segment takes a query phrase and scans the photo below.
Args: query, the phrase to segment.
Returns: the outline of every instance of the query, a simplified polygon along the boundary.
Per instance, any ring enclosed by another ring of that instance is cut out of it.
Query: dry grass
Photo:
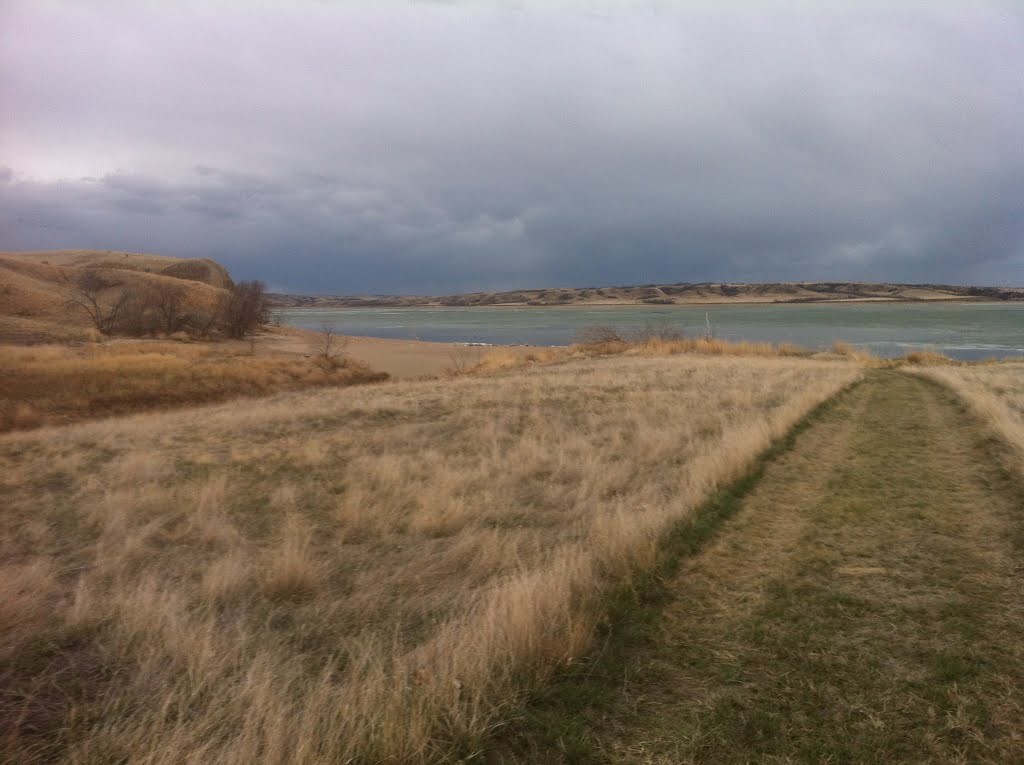
[[[1016,763],[1024,761],[1024,740],[1020,735],[1024,681],[1024,593],[1020,578],[1021,530],[1019,481],[995,465],[980,428],[941,387],[891,371],[879,371],[813,420],[787,451],[777,455],[744,494],[722,494],[705,522],[673,538],[682,557],[678,571],[671,566],[671,544],[657,582],[639,598],[625,597],[604,649],[594,660],[563,674],[522,714],[522,727],[492,762],[671,763]],[[694,555],[694,538],[717,520],[719,528]]]
[[[613,339],[540,349],[528,353],[499,347],[487,352],[477,364],[450,370],[454,375],[484,373],[540,364],[548,364],[598,356],[665,357],[686,354],[740,357],[812,357],[815,352],[786,342],[777,346],[768,343],[734,342],[716,339],[652,336],[635,340]],[[594,328],[597,332],[604,331],[617,339],[619,334],[610,328]]]
[[[1021,461],[1021,469],[1024,470],[1024,362],[1004,362],[961,366],[945,366],[914,370],[919,374],[947,385],[980,417],[1012,447]]]
[[[110,415],[260,395],[315,386],[347,385],[386,378],[347,358],[309,359],[289,354],[251,355],[245,343],[192,343],[147,341],[83,346],[0,346],[0,430],[19,429]]]
[[[942,354],[930,351],[914,351],[906,354],[903,360],[908,364],[922,366],[947,365],[957,363],[948,357]]]
[[[282,394],[271,398],[0,436],[0,553],[0,686],[0,742],[8,759],[21,762],[271,763],[414,762],[466,756],[516,707],[521,691],[588,649],[606,586],[649,564],[664,529],[688,515],[716,484],[731,478],[808,410],[861,373],[849,363],[769,358],[592,358],[482,377]]]

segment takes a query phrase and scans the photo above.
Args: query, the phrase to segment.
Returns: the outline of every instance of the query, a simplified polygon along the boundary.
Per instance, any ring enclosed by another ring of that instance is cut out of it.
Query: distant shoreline
[[[336,303],[321,303],[310,305],[288,305],[272,302],[272,310],[304,311],[333,310],[383,310],[470,309],[515,309],[536,310],[587,308],[645,308],[653,310],[728,306],[735,307],[849,305],[878,305],[882,304],[909,305],[913,304],[924,305],[968,304],[973,305],[999,305],[1024,303],[1024,300],[1000,300],[983,297],[952,297],[928,299],[902,299],[864,298],[778,301],[732,300],[679,302],[670,304],[653,304],[640,302],[582,303],[540,305],[522,304],[484,304],[458,305],[434,303],[382,305]]]
[[[532,289],[470,293],[442,296],[420,295],[317,295],[274,293],[268,295],[274,308],[415,308],[448,307],[531,308],[621,306],[643,306],[652,307],[734,305],[866,303],[1024,302],[1024,287],[981,287],[949,285],[836,282],[749,284],[725,283],[687,283],[610,287]]]

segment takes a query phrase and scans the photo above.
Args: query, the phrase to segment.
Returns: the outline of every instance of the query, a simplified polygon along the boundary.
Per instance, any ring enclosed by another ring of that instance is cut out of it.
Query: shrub
[[[63,276],[68,296],[66,305],[84,310],[88,315],[96,330],[105,335],[111,335],[119,323],[120,317],[130,300],[130,295],[125,290],[111,300],[103,294],[110,288],[119,285],[95,270],[86,270],[71,277]]]
[[[270,309],[263,281],[241,281],[233,286],[222,308],[222,324],[225,334],[232,338],[242,338],[270,322]]]
[[[626,340],[622,336],[619,331],[612,327],[604,325],[594,325],[582,329],[577,332],[574,341],[577,344],[586,346],[607,344],[611,343],[616,344],[625,344]]]

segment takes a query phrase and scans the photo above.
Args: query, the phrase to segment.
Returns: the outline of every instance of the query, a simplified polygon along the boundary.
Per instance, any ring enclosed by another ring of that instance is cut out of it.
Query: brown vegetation
[[[1019,467],[1024,471],[1024,363],[1017,361],[996,364],[952,365],[934,366],[918,370],[919,374],[947,385],[983,420],[989,424],[1014,450],[1020,461]]]
[[[649,564],[660,536],[816,404],[861,374],[848,362],[688,356],[585,359],[491,376],[285,394],[253,404],[244,402],[0,436],[0,490],[7,510],[0,518],[0,685],[0,745],[8,759],[19,762],[310,763],[417,761],[473,754],[481,739],[516,706],[520,690],[587,650],[606,586]]]
[[[809,357],[817,355],[812,350],[786,343],[777,346],[769,343],[732,342],[709,337],[686,338],[670,325],[652,325],[631,335],[607,326],[587,327],[578,334],[574,345],[525,350],[517,347],[496,347],[490,350],[475,364],[452,365],[450,372],[454,374],[477,374],[539,364],[548,364],[583,358],[601,356],[662,357],[686,354],[740,357]],[[817,354],[824,358],[834,359],[841,354]]]
[[[0,345],[0,431],[76,421],[89,418],[261,395],[316,386],[341,386],[387,379],[387,375],[372,371],[352,359],[334,355],[327,365],[320,360],[289,354],[254,354],[244,343],[128,342],[99,345],[21,347]]]
[[[236,324],[230,309],[238,292],[245,294],[220,265],[208,259],[188,260],[149,255],[100,251],[50,251],[34,253],[0,253],[0,342],[26,344],[43,342],[82,341],[96,335],[127,334],[136,336],[184,331],[197,335],[208,335],[217,330],[231,335]],[[261,319],[266,317],[264,304]]]
[[[523,715],[503,754],[487,762],[676,763],[1015,763],[1024,761],[1020,722],[1024,713],[1024,593],[1020,578],[1022,531],[1020,480],[997,466],[987,433],[941,388],[894,371],[871,371],[863,384],[838,397],[743,490],[725,492],[701,510],[703,520],[668,541],[659,575],[642,595],[622,594],[621,612],[600,654],[564,673]]]

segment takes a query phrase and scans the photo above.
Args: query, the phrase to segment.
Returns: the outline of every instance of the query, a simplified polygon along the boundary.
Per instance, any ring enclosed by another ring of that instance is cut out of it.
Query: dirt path
[[[995,464],[983,433],[949,394],[933,384],[894,372],[876,373],[843,397],[796,440],[795,447],[771,462],[736,514],[701,552],[685,561],[665,588],[671,599],[637,618],[595,664],[560,683],[527,712],[526,730],[506,760],[644,763],[727,762],[731,763],[1024,762],[1024,510],[1020,485]]]

